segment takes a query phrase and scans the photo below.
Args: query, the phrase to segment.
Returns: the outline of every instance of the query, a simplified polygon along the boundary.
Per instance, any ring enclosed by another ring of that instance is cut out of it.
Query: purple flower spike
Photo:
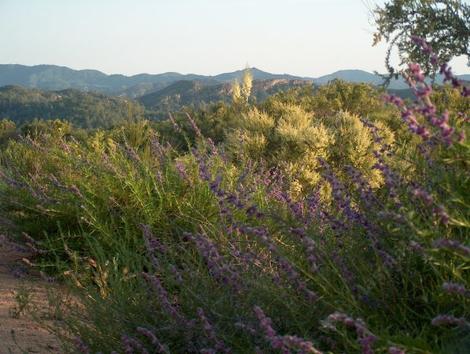
[[[178,125],[173,116],[170,112],[169,115],[169,119],[171,122],[176,132],[181,133],[182,133],[182,130],[180,126]]]
[[[255,306],[254,309],[255,314],[258,319],[260,326],[264,333],[265,337],[270,344],[273,349],[277,350],[281,350],[282,353],[292,353],[291,349],[297,349],[298,352],[304,354],[310,353],[317,354],[322,354],[322,352],[315,348],[312,342],[306,340],[296,336],[286,335],[282,336],[278,335],[272,326],[272,322],[270,318],[266,316],[262,309],[258,306]]]
[[[463,317],[459,318],[455,317],[451,315],[439,315],[434,318],[430,323],[434,326],[455,326],[464,327],[469,325],[469,323]]]
[[[150,275],[146,273],[143,273],[143,277],[151,284],[154,289],[159,300],[160,305],[165,312],[174,320],[182,324],[187,328],[192,326],[190,322],[182,315],[172,303],[166,290],[163,286],[159,278],[154,275]]]
[[[388,354],[406,354],[405,351],[397,347],[393,346],[390,346],[388,350]]]
[[[191,125],[191,126],[196,134],[197,137],[202,137],[202,134],[199,128],[194,120],[189,113],[186,113],[187,118]]]
[[[469,298],[470,296],[470,290],[466,289],[464,285],[456,283],[448,282],[444,282],[446,283],[443,283],[442,287],[444,291],[450,294],[459,295]]]
[[[185,180],[189,179],[188,178],[185,166],[183,162],[179,161],[178,160],[175,164],[176,171],[177,171],[181,179]]]
[[[324,326],[333,330],[337,330],[336,323],[341,323],[348,328],[355,329],[356,333],[358,339],[357,340],[360,345],[362,349],[362,354],[373,354],[373,344],[377,341],[377,337],[373,334],[367,329],[366,325],[362,319],[354,319],[343,313],[339,312],[336,312],[328,316],[328,317],[324,322]]]
[[[125,354],[135,354],[135,350],[137,350],[141,353],[144,354],[148,354],[148,352],[144,347],[141,342],[127,335],[123,335],[121,338],[121,341],[124,351]]]
[[[75,339],[75,347],[79,353],[84,354],[91,354],[91,351],[87,344],[80,338],[78,337],[76,338]]]
[[[445,249],[450,250],[463,255],[464,256],[469,257],[470,255],[470,247],[468,247],[464,245],[457,241],[449,239],[437,239],[433,244],[434,247],[440,249]]]
[[[209,321],[204,312],[202,308],[198,308],[197,311],[198,316],[203,326],[203,328],[207,336],[215,345],[215,353],[231,353],[231,349],[227,347],[226,346],[224,342],[217,337],[215,330],[211,323]]]
[[[154,347],[152,348],[155,349],[155,353],[159,353],[168,354],[169,352],[168,348],[160,342],[156,336],[153,332],[146,328],[141,327],[137,327],[136,331],[151,341],[151,343]]]

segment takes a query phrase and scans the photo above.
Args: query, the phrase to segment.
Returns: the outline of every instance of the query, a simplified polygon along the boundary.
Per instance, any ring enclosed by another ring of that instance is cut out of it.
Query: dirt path
[[[12,245],[6,242],[0,242],[0,354],[49,353],[61,353],[60,347],[56,338],[43,328],[40,327],[29,315],[25,314],[15,315],[15,309],[18,309],[18,305],[17,296],[23,295],[29,299],[28,303],[41,313],[47,312],[48,308],[47,293],[46,289],[52,285],[41,279],[33,276],[25,272],[25,268],[21,264],[21,259],[27,255],[21,252]]]

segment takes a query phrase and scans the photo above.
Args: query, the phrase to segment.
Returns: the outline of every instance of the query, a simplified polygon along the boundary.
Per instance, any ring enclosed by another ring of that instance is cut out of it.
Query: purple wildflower
[[[413,196],[420,199],[428,206],[432,205],[434,200],[433,199],[433,198],[429,193],[424,190],[420,188],[415,188],[412,192]]]
[[[215,330],[211,323],[209,321],[204,312],[202,308],[198,308],[197,311],[198,316],[203,326],[203,328],[207,336],[215,345],[216,352],[218,353],[222,352],[223,353],[230,353],[231,349],[227,347],[226,346],[224,342],[217,337]]]
[[[450,216],[449,218],[449,216],[442,205],[438,205],[434,210],[434,212],[441,222],[445,225],[449,223]]]
[[[354,319],[350,317],[343,313],[336,312],[329,315],[324,322],[324,326],[333,330],[337,330],[335,323],[341,323],[348,328],[355,329],[358,338],[358,342],[361,346],[363,354],[373,354],[373,344],[377,341],[377,337],[368,330],[363,320],[361,319]]]
[[[220,254],[218,249],[214,242],[207,237],[207,235],[185,233],[184,236],[188,238],[194,242],[198,251],[205,261],[211,275],[217,280],[223,284],[227,284],[237,291],[241,291],[241,287],[242,281],[240,276],[227,262]]]
[[[49,276],[45,273],[42,271],[40,271],[40,275],[43,280],[48,283],[52,283],[56,282],[56,278],[51,276]]]
[[[84,342],[82,338],[78,337],[76,337],[75,340],[75,347],[79,353],[84,354],[91,354],[91,351],[88,345]]]
[[[201,138],[202,136],[202,134],[199,128],[194,120],[189,113],[185,112],[187,113],[185,113],[187,117],[189,122],[190,122],[192,128],[196,134],[197,137]]]
[[[186,170],[184,163],[180,161],[176,161],[175,166],[176,170],[178,173],[181,179],[186,180],[188,180],[188,178]]]
[[[166,252],[166,248],[153,234],[149,225],[141,224],[140,227],[141,227],[144,238],[147,253],[154,267],[159,268],[159,262],[157,256],[156,258],[156,253],[163,254]]]
[[[463,317],[459,318],[455,317],[451,315],[437,315],[430,323],[434,326],[458,326],[463,327],[469,324]]]
[[[299,274],[289,260],[283,257],[279,252],[276,246],[270,237],[267,229],[262,227],[237,226],[241,233],[247,234],[251,234],[257,236],[260,241],[266,246],[273,256],[277,263],[279,267],[283,272],[289,280],[298,290],[304,294],[308,301],[314,302],[318,300],[318,295],[312,290],[308,289],[307,285],[301,278]]]
[[[168,348],[160,342],[156,336],[153,332],[146,328],[141,327],[137,327],[136,331],[143,336],[150,340],[151,344],[155,347],[152,348],[155,350],[155,353],[163,353],[168,354],[169,352]]]
[[[170,112],[169,115],[169,119],[173,126],[176,132],[181,133],[182,133],[182,130],[180,126],[178,125],[173,116]]]
[[[461,141],[464,136],[460,133],[454,134],[456,129],[448,125],[448,114],[445,112],[441,118],[437,117],[436,112],[436,108],[429,98],[432,92],[432,87],[426,83],[424,75],[419,64],[411,63],[408,69],[410,75],[406,78],[410,87],[417,98],[417,102],[412,107],[407,107],[402,100],[397,99],[396,96],[387,96],[385,101],[394,104],[401,112],[402,118],[412,132],[420,136],[423,140],[427,140],[431,137],[431,133],[428,128],[418,122],[416,118],[416,114],[422,114],[430,125],[440,130],[440,140],[449,146],[455,141]],[[439,72],[444,75],[444,82],[450,81],[455,88],[464,87],[452,74],[447,64],[443,64]],[[430,55],[433,65],[437,65],[437,57],[432,51],[431,46],[422,39],[414,39],[413,41],[422,48],[424,52]],[[461,93],[465,96],[468,93],[466,87]]]
[[[192,327],[190,322],[183,316],[171,302],[168,293],[162,284],[159,278],[155,275],[150,275],[146,273],[143,273],[143,277],[151,284],[155,291],[158,297],[159,303],[162,308],[173,320],[178,322],[182,324],[186,327]]]
[[[446,282],[444,283],[443,283],[442,287],[444,291],[450,294],[460,295],[466,297],[470,297],[470,290],[466,289],[464,285],[456,283],[450,282]]]
[[[410,245],[411,250],[418,253],[424,253],[424,247],[422,245],[415,241],[410,241],[409,245]]]
[[[469,257],[470,255],[470,247],[468,247],[455,240],[447,239],[437,239],[433,244],[434,247],[440,249],[445,249],[450,250],[463,255],[464,256]]]
[[[291,348],[296,349],[301,353],[305,353],[322,354],[322,352],[315,348],[312,342],[306,340],[298,337],[289,335],[281,336],[277,334],[275,330],[272,326],[272,321],[263,311],[259,306],[255,306],[254,309],[255,314],[259,322],[259,324],[264,333],[265,337],[270,344],[273,349],[278,350],[282,350],[283,353],[289,353]]]
[[[133,354],[135,353],[135,349],[139,350],[142,354],[148,354],[148,352],[144,347],[141,342],[127,335],[123,335],[121,338],[122,348],[123,346],[124,352],[126,354]]]

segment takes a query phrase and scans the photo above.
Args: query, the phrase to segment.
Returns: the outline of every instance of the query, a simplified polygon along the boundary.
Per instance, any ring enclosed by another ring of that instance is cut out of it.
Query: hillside
[[[230,83],[214,84],[214,82],[194,81],[186,81],[182,80],[175,83],[161,90],[143,96],[137,99],[147,108],[155,112],[163,113],[180,110],[184,106],[200,107],[207,104],[219,101],[230,102],[232,93],[232,86]],[[268,97],[280,91],[286,91],[292,88],[312,84],[304,80],[270,79],[268,80],[253,80],[252,97],[258,102],[262,102]]]
[[[181,80],[150,94],[142,96],[137,101],[123,97],[109,96],[101,93],[85,92],[74,89],[69,89],[57,91],[47,91],[16,86],[8,86],[0,87],[0,118],[8,118],[16,123],[20,124],[36,119],[64,119],[72,122],[75,126],[85,128],[106,128],[130,119],[135,119],[144,116],[144,108],[149,111],[152,118],[156,119],[164,117],[170,112],[180,111],[185,106],[198,108],[208,104],[220,101],[229,102],[231,97],[232,84],[206,80]],[[310,83],[302,80],[292,80],[279,79],[275,80],[254,80],[253,85],[252,96],[257,102],[261,102],[270,96],[278,92],[305,85]]]
[[[0,86],[15,85],[46,90],[62,90],[71,88],[86,91],[94,91],[108,94],[128,96],[134,98],[166,87],[178,81],[185,80],[195,80],[211,82],[218,84],[232,81],[242,76],[243,70],[212,76],[207,76],[192,74],[183,74],[172,72],[157,74],[140,74],[128,76],[118,74],[108,75],[96,70],[74,70],[67,67],[51,65],[28,66],[13,64],[0,64]],[[253,68],[253,75],[255,80],[279,79],[301,79],[298,77],[283,74],[281,75],[269,73]]]
[[[128,76],[118,74],[108,75],[96,70],[74,70],[66,67],[51,65],[28,66],[12,64],[0,64],[0,86],[11,85],[18,85],[30,88],[36,88],[46,90],[62,90],[71,88],[83,91],[93,91],[113,95],[135,98],[156,92],[180,81],[189,81],[193,80],[204,83],[204,85],[219,85],[232,82],[242,76],[243,70],[236,71],[210,76],[191,74],[182,74],[174,72],[170,72],[159,74],[140,74]],[[254,80],[302,80],[322,85],[336,79],[340,79],[350,82],[361,82],[379,86],[382,82],[381,76],[361,70],[342,70],[316,78],[302,77],[286,74],[275,74],[263,71],[257,68],[251,68]],[[393,80],[390,86],[391,89],[405,89],[406,85],[403,80]],[[469,80],[470,74],[458,76],[462,79]],[[437,83],[443,82],[438,77]]]
[[[117,97],[112,97],[101,94],[84,92],[72,89],[57,91],[43,91],[36,89],[30,89],[17,86],[6,86],[0,88],[0,118],[7,118],[19,124],[38,118],[43,119],[65,119],[73,123],[75,126],[85,128],[106,128],[130,119],[134,119],[143,116],[143,108],[137,103],[131,100]]]
[[[328,75],[327,75],[314,79],[314,83],[318,85],[323,85],[329,82],[337,79],[342,80],[349,82],[356,83],[365,83],[370,84],[375,86],[379,86],[383,84],[383,80],[382,77],[376,74],[361,70],[341,70]],[[391,80],[391,81],[388,87],[389,90],[408,90],[408,86],[406,82],[403,78]],[[465,74],[456,76],[461,80],[466,81],[470,80],[470,74]],[[443,75],[437,75],[435,81],[436,84],[443,84]],[[432,82],[429,78],[426,82]]]

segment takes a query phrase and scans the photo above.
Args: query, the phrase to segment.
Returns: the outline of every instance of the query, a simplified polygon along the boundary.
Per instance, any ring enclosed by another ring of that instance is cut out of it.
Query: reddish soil
[[[0,354],[49,353],[62,353],[58,339],[32,318],[37,316],[50,325],[51,321],[46,315],[50,310],[46,289],[51,288],[51,284],[36,276],[31,275],[21,261],[27,254],[7,242],[0,242]],[[18,314],[19,304],[17,299],[22,296],[29,300],[21,303],[27,303],[26,311]]]

